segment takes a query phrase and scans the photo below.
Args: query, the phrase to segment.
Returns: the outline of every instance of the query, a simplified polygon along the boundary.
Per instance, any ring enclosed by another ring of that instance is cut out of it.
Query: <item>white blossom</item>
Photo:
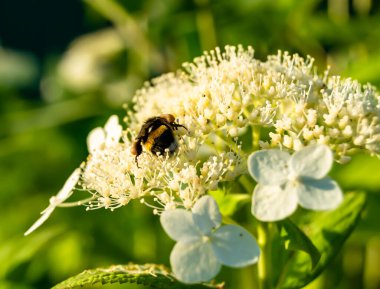
[[[233,267],[244,267],[256,263],[259,257],[259,248],[255,240],[251,234],[242,227],[235,225],[229,225],[221,226],[221,215],[218,207],[214,199],[209,196],[204,196],[195,203],[191,212],[183,209],[168,210],[163,213],[160,218],[162,226],[168,235],[177,242],[170,255],[170,260],[173,272],[178,279],[185,283],[196,283],[208,281],[217,275],[222,265]]]
[[[98,150],[103,150],[117,146],[122,135],[122,127],[119,123],[118,116],[114,115],[110,117],[105,125],[104,130],[102,127],[98,127],[92,130],[87,137],[87,141],[88,149],[91,154],[95,154]]]
[[[313,145],[304,148],[292,155],[287,152],[275,149],[269,150],[262,150],[251,154],[248,160],[248,168],[251,175],[258,183],[254,191],[252,198],[252,212],[255,217],[262,221],[276,221],[281,220],[291,215],[296,209],[298,204],[307,209],[318,210],[330,210],[335,208],[340,204],[343,199],[343,194],[337,183],[326,175],[332,167],[333,157],[331,150],[326,145]]]

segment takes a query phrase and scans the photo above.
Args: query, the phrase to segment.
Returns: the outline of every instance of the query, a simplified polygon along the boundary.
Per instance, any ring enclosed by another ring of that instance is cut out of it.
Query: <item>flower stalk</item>
[[[272,289],[271,270],[271,258],[272,260],[271,251],[272,226],[273,227],[271,223],[264,222],[260,222],[257,227],[258,239],[258,243],[261,250],[260,252],[260,256],[258,264],[258,273],[259,289]]]

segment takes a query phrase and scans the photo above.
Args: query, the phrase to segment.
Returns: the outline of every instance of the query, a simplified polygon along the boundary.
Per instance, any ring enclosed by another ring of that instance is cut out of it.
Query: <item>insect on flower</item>
[[[131,153],[135,156],[136,163],[138,166],[137,158],[142,152],[142,147],[154,154],[164,154],[167,150],[169,154],[174,153],[178,147],[178,144],[173,132],[173,131],[178,129],[180,127],[187,129],[186,127],[182,125],[175,122],[175,117],[171,114],[163,114],[158,116],[147,119],[142,126],[140,131],[135,141],[132,145],[131,149]]]

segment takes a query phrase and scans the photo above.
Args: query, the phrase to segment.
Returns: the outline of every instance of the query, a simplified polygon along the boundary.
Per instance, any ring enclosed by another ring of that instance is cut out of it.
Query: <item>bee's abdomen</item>
[[[176,150],[177,146],[177,144],[174,136],[172,131],[167,126],[163,125],[161,125],[149,134],[148,138],[144,144],[145,149],[155,154],[157,153],[164,154],[165,150],[165,149],[169,149],[169,152],[172,153]]]

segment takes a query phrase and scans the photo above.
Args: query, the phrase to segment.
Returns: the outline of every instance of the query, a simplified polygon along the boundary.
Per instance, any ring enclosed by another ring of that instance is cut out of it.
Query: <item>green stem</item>
[[[270,223],[260,222],[257,227],[258,237],[258,243],[260,247],[261,251],[258,266],[259,289],[272,289],[271,278],[271,258],[272,260],[271,251],[271,238],[272,224]]]
[[[259,143],[260,139],[261,127],[259,126],[252,125],[252,139],[253,151],[258,150],[259,150]]]

